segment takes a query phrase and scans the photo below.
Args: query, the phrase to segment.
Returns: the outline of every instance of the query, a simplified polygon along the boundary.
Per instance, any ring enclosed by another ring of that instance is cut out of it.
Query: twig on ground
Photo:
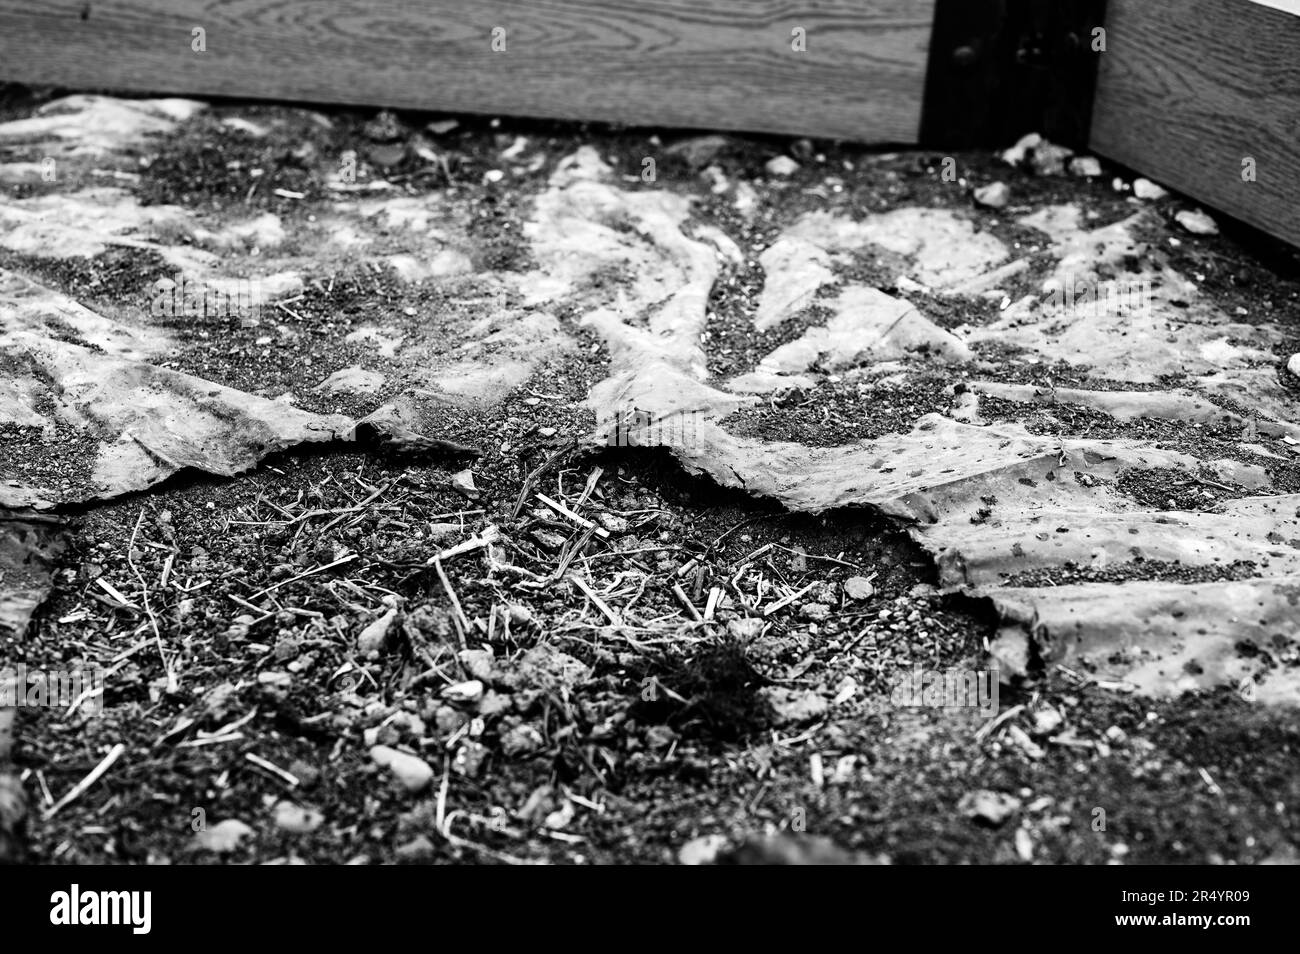
[[[482,548],[497,541],[501,535],[495,526],[489,525],[479,535],[447,549],[426,561],[431,565],[438,561],[447,559]]]
[[[572,574],[567,578],[572,581],[610,621],[613,626],[621,625],[621,619],[595,591],[577,574]]]
[[[138,612],[140,608],[134,604],[123,594],[109,583],[102,577],[97,577],[94,582],[102,589],[122,608],[133,610]]]
[[[127,546],[127,562],[140,584],[143,606],[153,630],[158,652],[166,675],[168,692],[173,693],[177,692],[179,685],[175,672],[166,656],[161,639],[161,635],[156,616],[150,604],[148,587],[143,575],[135,564],[132,554],[136,540],[146,512],[142,507]]]
[[[62,809],[85,793],[121,756],[127,750],[124,743],[116,743],[106,757],[86,776],[61,799],[43,813],[43,817],[46,821],[51,818]]]
[[[590,528],[603,539],[609,539],[610,533],[587,518],[583,517],[561,503],[541,493],[536,493],[537,498],[553,510],[585,528]]]
[[[455,614],[453,618],[456,624],[458,638],[461,648],[466,648],[466,634],[469,628],[469,624],[462,607],[449,578],[446,573],[439,558],[435,558],[433,565],[452,606]]]
[[[603,473],[603,467],[597,466],[589,476],[583,491],[576,502],[574,507],[581,507],[589,498]]]
[[[245,753],[245,759],[250,763],[282,780],[291,787],[297,787],[301,781],[293,774],[269,761],[251,753]]]
[[[811,590],[817,583],[810,583],[801,589],[792,593],[785,597],[770,604],[764,608],[763,613],[765,617],[773,614],[779,610],[792,603]]]
[[[511,520],[517,519],[537,483],[543,476],[573,453],[576,449],[576,443],[561,448],[554,453],[536,469],[528,475],[524,482],[511,514]]]
[[[673,583],[672,588],[672,592],[687,610],[691,616],[696,622],[703,620],[698,610],[690,600],[687,595],[679,584]]]
[[[286,585],[357,559],[358,554],[351,554],[332,562],[294,576],[252,594],[253,599]]]

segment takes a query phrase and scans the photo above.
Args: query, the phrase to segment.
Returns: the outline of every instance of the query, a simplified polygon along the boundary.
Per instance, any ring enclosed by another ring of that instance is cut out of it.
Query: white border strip
[[[1250,2],[1275,9],[1290,14],[1300,16],[1300,0],[1250,0]]]

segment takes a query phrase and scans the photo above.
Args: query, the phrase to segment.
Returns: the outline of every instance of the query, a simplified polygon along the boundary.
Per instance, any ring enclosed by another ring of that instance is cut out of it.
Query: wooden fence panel
[[[1271,0],[1267,5],[1249,0],[1181,0],[1171,3],[1148,0],[1109,0],[1106,13],[1107,49],[1101,56],[1090,143],[1096,151],[1282,238],[1300,245],[1300,5],[1293,0]],[[1255,182],[1242,178],[1251,165],[1253,159]]]
[[[917,141],[935,0],[498,0],[0,0],[0,79],[73,87],[356,104],[458,112],[505,114],[836,137],[876,142]],[[202,28],[207,52],[194,52],[193,29]]]

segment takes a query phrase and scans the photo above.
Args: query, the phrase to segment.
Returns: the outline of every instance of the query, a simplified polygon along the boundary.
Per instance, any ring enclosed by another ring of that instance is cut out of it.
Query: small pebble
[[[1190,233],[1198,235],[1217,235],[1219,230],[1215,220],[1202,211],[1198,210],[1187,210],[1180,212],[1175,216],[1175,220]]]
[[[371,760],[382,768],[386,768],[409,792],[416,793],[428,787],[434,776],[434,770],[422,759],[414,755],[383,745],[377,745],[370,749]]]
[[[851,599],[859,601],[870,599],[875,593],[875,588],[869,579],[859,576],[854,576],[845,581],[844,586],[845,594]]]
[[[799,163],[787,156],[778,156],[766,162],[765,167],[767,174],[778,177],[787,177],[792,175],[800,169]]]
[[[467,681],[447,686],[441,692],[441,697],[448,702],[465,704],[478,702],[482,697],[485,689],[484,684],[480,679],[472,679]]]
[[[1012,165],[1020,165],[1025,159],[1028,152],[1036,148],[1043,143],[1042,137],[1037,133],[1031,133],[1024,136],[1013,146],[1000,154],[1002,161]]]
[[[830,608],[827,604],[814,602],[810,602],[802,605],[799,612],[800,617],[805,619],[817,621],[825,620],[830,614]]]
[[[1145,201],[1156,201],[1164,198],[1168,195],[1168,191],[1146,178],[1139,178],[1133,182],[1133,192],[1136,197]]]
[[[468,778],[477,778],[480,774],[489,752],[486,746],[479,742],[470,740],[460,746],[452,763],[452,768],[456,773]]]
[[[695,838],[687,842],[679,849],[678,860],[681,865],[699,865],[712,864],[722,850],[728,846],[728,839],[722,834],[711,834]]]
[[[501,738],[501,752],[508,757],[513,757],[538,751],[543,746],[544,741],[540,733],[534,726],[525,723],[510,730]]]
[[[477,497],[478,491],[475,485],[473,474],[470,470],[466,469],[454,474],[450,482],[453,489],[468,497]]]
[[[282,830],[298,834],[309,833],[316,830],[324,821],[324,816],[316,810],[303,807],[288,801],[281,801],[276,804],[274,811],[274,821],[276,826]]]
[[[1083,156],[1072,159],[1069,165],[1069,174],[1079,177],[1092,178],[1100,176],[1102,172],[1101,162],[1096,158],[1089,156]]]
[[[1034,734],[1041,736],[1048,735],[1056,731],[1062,724],[1064,720],[1059,710],[1051,707],[1047,707],[1034,712]]]
[[[1020,800],[1006,793],[986,790],[965,793],[958,803],[958,812],[975,822],[991,827],[998,827],[1019,810],[1021,805]]]
[[[1007,205],[1010,197],[1010,188],[1004,183],[999,181],[980,187],[974,191],[974,199],[977,204],[989,208],[1002,208]]]
[[[1066,163],[1073,153],[1071,149],[1045,141],[1034,149],[1031,161],[1031,165],[1036,175],[1043,176],[1051,176],[1060,175],[1065,172]]]
[[[756,692],[768,705],[774,722],[779,725],[794,725],[809,722],[823,715],[829,708],[828,700],[812,690],[792,689],[781,687],[765,687]]]
[[[357,644],[358,651],[364,655],[382,651],[388,642],[391,628],[398,612],[396,608],[390,608],[382,615],[366,626],[358,635]]]
[[[459,660],[474,680],[484,683],[490,680],[495,660],[494,652],[490,649],[464,649],[457,654]]]
[[[198,833],[195,840],[198,847],[203,850],[221,854],[229,853],[238,849],[242,841],[247,837],[254,834],[254,830],[247,824],[236,819],[228,819]]]

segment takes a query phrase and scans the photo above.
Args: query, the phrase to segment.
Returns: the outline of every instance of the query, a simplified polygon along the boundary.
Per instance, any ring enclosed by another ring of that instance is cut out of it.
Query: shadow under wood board
[[[1156,3],[1151,0],[1108,0],[1106,17],[1107,51],[1101,55],[1090,145],[1097,152],[1296,245],[1300,245],[1300,0],[1182,0]],[[1243,181],[1243,160],[1254,159],[1256,181]]]
[[[66,87],[256,98],[793,134],[877,142],[915,143],[919,129],[934,0],[579,0],[8,0],[0,0],[0,79]],[[191,50],[193,28],[205,30],[206,53]],[[806,50],[793,49],[795,28],[805,31]]]

